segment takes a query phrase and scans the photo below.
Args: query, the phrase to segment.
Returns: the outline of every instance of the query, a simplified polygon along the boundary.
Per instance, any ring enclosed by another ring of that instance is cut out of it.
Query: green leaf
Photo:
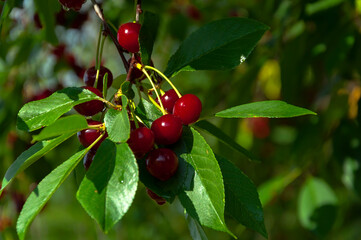
[[[51,140],[39,142],[32,146],[27,150],[22,153],[9,168],[5,174],[2,183],[2,187],[0,190],[0,194],[5,187],[9,184],[18,173],[24,170],[43,156],[53,149],[72,136],[75,133],[68,133]]]
[[[230,108],[222,111],[215,114],[215,116],[219,117],[228,118],[254,118],[258,117],[275,118],[286,118],[299,116],[311,114],[309,115],[315,115],[317,114],[309,110],[285,103],[286,102],[275,100],[271,100],[269,101],[263,101],[245,104]]]
[[[226,232],[234,236],[228,229],[225,223],[224,217],[225,197],[222,175],[220,168],[212,150],[200,134],[192,128],[184,128],[182,133],[186,145],[187,151],[181,154],[181,157],[185,159],[195,170],[195,175],[191,187],[191,189],[182,191],[179,195],[179,199],[189,215],[198,221],[202,225],[217,230]]]
[[[308,15],[312,15],[319,12],[326,10],[332,7],[334,7],[340,4],[346,0],[321,0],[315,2],[306,4],[306,9],[305,7],[306,12]]]
[[[202,227],[200,224],[187,214],[186,217],[186,221],[187,219],[188,226],[190,233],[191,236],[193,240],[208,240],[208,239]]]
[[[118,89],[119,89],[119,88],[126,80],[127,74],[122,74],[120,75],[115,78],[114,79],[112,85],[113,88]]]
[[[98,149],[94,159],[81,184],[77,193],[78,200],[89,215],[96,220],[105,232],[112,228],[114,224],[118,222],[128,210],[134,198],[136,192],[138,180],[138,169],[134,155],[126,143],[117,145],[106,139]]]
[[[122,93],[128,98],[130,99],[134,99],[135,95],[134,90],[133,92],[132,86],[133,84],[131,82],[127,81],[125,81],[121,86]]]
[[[87,120],[83,117],[85,116],[77,115],[70,115],[72,116],[67,116],[59,119],[51,125],[43,129],[40,133],[40,134],[33,136],[33,141],[39,141],[52,138],[60,135],[72,133],[75,133],[84,129],[88,128]]]
[[[15,4],[15,0],[7,0],[3,3],[4,2],[0,2],[0,6],[3,8],[0,8],[1,9],[2,9],[0,17],[0,32],[2,32],[2,25],[5,20],[8,16]]]
[[[148,101],[142,98],[141,99],[136,109],[135,110],[136,115],[140,117],[148,127],[150,127],[152,122],[162,116],[162,114],[160,110],[151,103]]]
[[[57,44],[58,40],[56,35],[55,32],[55,17],[56,13],[60,10],[60,5],[56,1],[52,1],[34,0],[35,5],[41,21],[43,27],[43,31],[45,31],[45,34],[46,40],[54,45]]]
[[[35,217],[41,210],[55,192],[65,180],[70,173],[71,173],[78,163],[84,156],[87,150],[85,149],[79,152],[78,152],[70,158],[55,169],[41,181],[38,185],[32,192],[25,203],[18,219],[16,228],[17,228],[18,235],[21,240],[25,238],[26,232],[29,226]]]
[[[139,42],[141,55],[142,63],[145,65],[150,65],[151,56],[153,51],[153,46],[157,35],[159,24],[159,16],[153,13],[146,11],[144,14],[144,20],[141,27],[139,34]]]
[[[253,20],[244,18],[230,18],[226,19],[218,20],[205,25],[193,33],[183,42],[176,52],[170,59],[164,74],[169,77],[176,75],[179,71],[210,70],[226,70],[234,68],[247,58],[268,27],[263,24]]]
[[[114,142],[125,142],[129,139],[130,133],[130,125],[129,121],[128,114],[125,108],[122,109],[124,110],[118,111],[120,110],[110,109],[108,110],[105,116],[104,121],[108,135],[108,138]]]
[[[24,105],[20,110],[18,116],[17,122],[17,126],[20,130],[29,131],[33,131],[49,125],[53,123],[61,116],[65,113],[69,111],[73,107],[81,103],[96,99],[101,99],[100,97],[88,90],[82,88],[70,87],[71,88],[66,88],[56,92],[47,98],[41,100],[30,102]]]
[[[233,139],[227,135],[220,129],[211,123],[205,120],[202,120],[195,123],[195,126],[205,131],[219,139],[219,140],[233,149],[243,154],[250,160],[255,161],[259,161],[253,154],[246,149],[244,148],[240,145]]]
[[[227,160],[217,155],[217,159],[222,172],[224,182],[225,190],[225,213],[231,216],[243,225],[256,231],[266,238],[268,238],[267,232],[264,224],[264,220],[262,206],[255,186],[251,180],[241,171],[233,164]]]
[[[314,232],[318,235],[324,236],[331,228],[336,218],[336,211],[337,199],[335,194],[328,184],[324,181],[322,179],[311,177],[304,184],[300,192],[298,200],[298,216],[302,226]]]

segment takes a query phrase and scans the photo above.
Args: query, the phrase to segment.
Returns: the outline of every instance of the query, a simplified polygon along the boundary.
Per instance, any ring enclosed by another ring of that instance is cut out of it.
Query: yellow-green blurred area
[[[259,158],[261,162],[250,162],[242,155],[203,132],[204,136],[215,152],[228,158],[250,177],[257,187],[264,210],[265,223],[270,239],[286,239],[299,240],[310,239],[351,240],[361,239],[361,151],[360,106],[361,88],[360,84],[361,62],[361,1],[357,0],[218,0],[178,1],[142,0],[143,9],[159,14],[161,21],[152,57],[155,67],[163,71],[170,57],[189,34],[203,25],[214,20],[232,17],[246,17],[262,22],[270,27],[250,56],[238,67],[230,71],[213,71],[181,72],[172,80],[182,94],[194,93],[202,100],[203,108],[201,118],[207,118]],[[38,5],[31,0],[0,1],[0,8],[3,14],[0,36],[0,179],[4,176],[6,170],[19,155],[31,145],[31,134],[16,130],[16,115],[23,104],[38,97],[47,90],[54,91],[60,88],[83,85],[81,77],[83,71],[95,64],[96,48],[100,23],[88,0],[79,13],[70,11],[61,13],[61,5],[55,0],[51,4],[50,23],[36,17]],[[74,175],[70,175],[32,224],[26,239],[138,239],[191,239],[183,208],[177,200],[172,204],[158,205],[146,195],[144,185],[140,183],[134,202],[122,220],[106,236],[75,199],[77,188]],[[80,145],[75,137],[52,151],[18,176],[0,200],[0,240],[17,239],[16,232],[17,208],[26,198],[35,185],[53,169],[72,155]],[[318,116],[308,116],[286,119],[218,119],[212,116],[218,111],[238,105],[258,101],[276,99],[317,112]],[[102,0],[105,17],[116,26],[134,20],[134,3],[129,0]],[[107,38],[104,49],[102,63],[110,69],[115,77],[125,73],[124,67],[113,43]],[[226,220],[232,230],[239,239],[252,240],[264,239],[261,235],[244,227],[226,216]],[[204,228],[209,239],[232,239],[227,234]],[[10,12],[8,5],[14,5]]]

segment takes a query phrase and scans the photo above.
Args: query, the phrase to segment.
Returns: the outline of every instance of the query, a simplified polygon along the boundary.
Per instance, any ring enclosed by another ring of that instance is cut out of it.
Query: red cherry
[[[200,114],[202,110],[202,104],[198,97],[192,94],[187,94],[183,96],[178,100],[176,102],[173,109],[173,114],[177,116],[181,119],[183,124],[186,125],[196,122],[199,118]]]
[[[89,150],[86,154],[83,159],[83,164],[86,171],[88,170],[91,164],[92,163],[96,153],[96,150],[92,148],[92,149]]]
[[[113,80],[113,76],[111,72],[108,68],[101,66],[100,65],[98,81],[96,88],[100,91],[102,92],[103,90],[103,79],[106,73],[108,73],[107,89],[108,88],[112,85]],[[86,85],[89,86],[93,87],[96,79],[97,71],[95,68],[96,67],[92,67],[88,69],[87,69],[85,73],[84,72],[83,80]]]
[[[256,138],[263,139],[269,136],[270,133],[269,120],[268,118],[251,118],[247,121],[249,121],[250,128],[252,129],[253,134]]]
[[[153,150],[149,153],[146,159],[146,166],[149,173],[156,178],[162,181],[166,181],[174,175],[178,168],[178,159],[176,155],[172,150],[165,148],[161,148]]]
[[[95,129],[86,129],[77,133],[77,136],[80,142],[84,147],[88,147],[89,146],[102,134],[99,130]],[[107,136],[107,132],[100,140],[100,141],[95,144],[92,148],[92,149],[96,150],[100,146],[101,142],[105,140],[108,135]],[[102,123],[98,121],[88,120],[88,125],[97,125],[102,124]]]
[[[154,137],[153,133],[149,128],[145,127],[140,127],[130,132],[130,137],[128,141],[129,146],[137,158],[141,158],[142,157],[152,149],[154,144]]]
[[[173,108],[175,103],[179,98],[177,94],[174,89],[170,89],[172,90],[168,90],[162,97],[161,95],[161,99],[163,106],[167,112],[172,113],[173,113]],[[158,98],[157,101],[158,103]]]
[[[158,205],[162,205],[166,203],[166,200],[163,198],[159,196],[150,190],[151,189],[146,188],[146,191],[149,197],[157,202]]]
[[[167,114],[157,119],[152,123],[151,128],[154,134],[155,142],[158,144],[170,145],[178,141],[181,136],[182,132],[182,124],[181,119],[176,116],[171,114]]]
[[[138,39],[141,26],[141,24],[129,22],[131,23],[126,23],[120,26],[117,34],[117,38],[120,45],[125,49],[132,53],[140,52],[139,51],[139,41]]]
[[[96,100],[92,100],[87,102],[79,104],[75,106],[74,107],[75,110],[82,115],[87,116],[92,116],[100,112],[104,109],[104,104],[102,101]],[[81,88],[86,89],[94,93],[100,97],[102,97],[102,93],[97,89],[93,87],[88,86],[84,86]]]
[[[86,0],[59,0],[59,1],[64,7],[75,10],[75,11],[79,11],[84,3],[85,3]]]

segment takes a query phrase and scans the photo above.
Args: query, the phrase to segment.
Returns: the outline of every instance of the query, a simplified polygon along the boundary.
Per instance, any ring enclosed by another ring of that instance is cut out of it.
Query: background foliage
[[[232,119],[211,119],[213,123],[254,154],[261,162],[250,162],[241,154],[218,142],[204,131],[204,136],[214,150],[230,160],[249,176],[258,188],[264,209],[265,223],[270,239],[359,239],[361,219],[359,215],[361,187],[361,145],[360,117],[361,23],[361,1],[325,0],[317,1],[283,0],[261,1],[199,1],[174,1],[144,0],[142,8],[161,15],[160,26],[152,57],[156,67],[164,71],[167,61],[178,47],[180,42],[196,29],[211,21],[231,16],[248,17],[266,24],[271,27],[253,52],[242,64],[233,70],[224,72],[213,71],[181,72],[173,80],[182,93],[194,93],[201,98],[204,108],[202,115],[209,116],[224,109],[241,104],[262,100],[280,100],[315,111],[319,115],[287,119],[272,119],[268,122]],[[81,86],[81,75],[83,70],[94,64],[99,22],[88,2],[79,15],[73,12],[65,12],[63,19],[55,16],[61,9],[57,1],[32,1],[8,0],[0,3],[1,15],[0,49],[0,176],[4,175],[6,170],[18,155],[30,146],[30,135],[16,129],[16,115],[23,104],[48,89],[54,91],[60,87]],[[134,203],[119,224],[105,236],[98,227],[87,215],[75,198],[76,177],[68,179],[33,223],[30,229],[29,239],[189,239],[190,235],[182,209],[177,201],[171,205],[158,206],[148,198],[143,185],[139,184]],[[18,176],[0,202],[0,239],[17,239],[14,226],[23,201],[37,183],[79,148],[76,138],[72,138]],[[104,13],[115,26],[134,20],[133,1],[109,1],[103,3]],[[102,61],[117,76],[124,71],[113,45],[107,40]],[[228,219],[236,233],[240,239],[262,239],[262,236]],[[227,234],[205,229],[209,239],[231,239]],[[37,11],[43,28],[37,27],[33,17]],[[66,44],[64,52],[59,48],[59,44]],[[86,20],[83,25],[78,26],[82,19]]]

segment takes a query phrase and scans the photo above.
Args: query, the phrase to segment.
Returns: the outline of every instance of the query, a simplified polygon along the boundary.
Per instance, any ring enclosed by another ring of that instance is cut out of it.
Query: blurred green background
[[[193,31],[205,24],[214,20],[231,17],[249,17],[269,25],[270,29],[262,39],[248,59],[232,71],[220,72],[205,71],[195,72],[182,72],[172,80],[182,93],[193,93],[200,97],[204,107],[202,117],[207,118],[259,158],[261,163],[248,162],[246,158],[204,133],[205,138],[216,152],[228,158],[250,177],[258,188],[264,211],[266,228],[270,239],[315,239],[350,240],[361,239],[361,156],[360,105],[361,89],[360,85],[361,57],[361,1],[357,0],[243,0],[171,1],[143,0],[143,9],[161,15],[161,23],[152,58],[157,69],[164,70],[168,60],[182,41]],[[89,0],[83,7],[80,13],[62,10],[58,1],[54,0],[42,5],[32,0],[10,0],[0,3],[3,21],[0,37],[0,177],[21,152],[30,146],[31,136],[16,129],[16,116],[22,105],[28,101],[36,99],[60,88],[82,85],[81,77],[85,69],[94,65],[97,40],[100,22],[92,10]],[[191,239],[182,207],[178,202],[159,206],[146,195],[144,186],[140,183],[134,203],[126,215],[108,235],[103,234],[94,221],[87,215],[75,198],[76,186],[74,176],[70,176],[34,221],[28,235],[28,239]],[[17,239],[15,227],[19,209],[34,186],[55,167],[74,153],[80,144],[75,137],[57,148],[17,177],[0,200],[0,239]],[[319,116],[307,116],[289,119],[251,120],[216,119],[212,117],[215,112],[240,104],[269,99],[278,99],[317,112]],[[104,0],[102,4],[105,16],[116,26],[134,20],[134,3],[129,0]],[[103,56],[103,64],[117,76],[125,72],[114,46],[107,38]],[[265,239],[260,235],[245,228],[227,217],[227,221],[239,239]],[[205,228],[208,239],[232,239],[228,235]],[[45,21],[37,16],[38,9],[46,7],[49,14]]]

